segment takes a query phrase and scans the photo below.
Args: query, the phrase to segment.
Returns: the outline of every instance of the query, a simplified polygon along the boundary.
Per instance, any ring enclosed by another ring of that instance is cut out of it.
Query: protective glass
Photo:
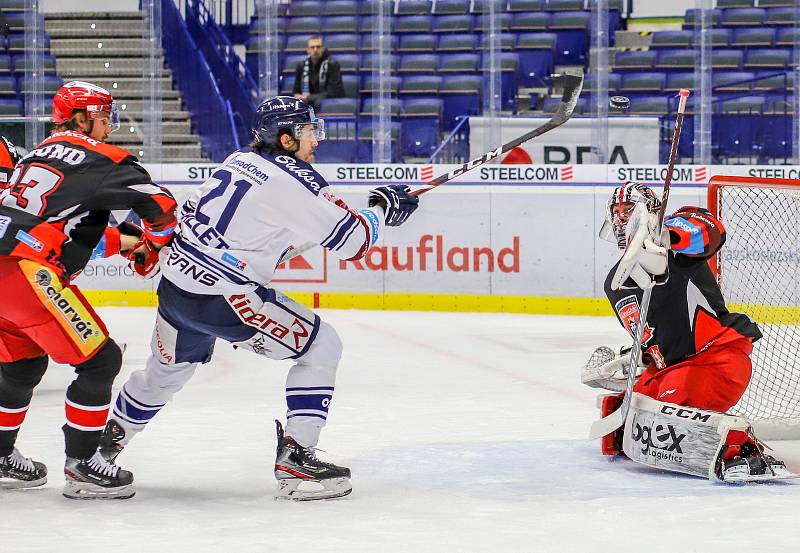
[[[626,202],[621,206],[612,198],[607,203],[605,213],[605,220],[599,232],[599,237],[604,240],[612,243],[616,243],[620,248],[625,248],[627,242],[625,229],[629,226],[630,218],[634,216],[636,203]]]
[[[115,101],[112,101],[111,106],[110,113],[99,107],[87,112],[92,119],[100,119],[106,117],[105,113],[109,113],[108,118],[108,123],[110,130],[112,133],[120,128],[120,114]]]

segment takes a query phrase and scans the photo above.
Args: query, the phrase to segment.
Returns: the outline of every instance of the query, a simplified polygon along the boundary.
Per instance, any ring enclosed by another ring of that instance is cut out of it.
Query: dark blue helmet
[[[265,144],[275,144],[278,140],[279,133],[283,130],[289,130],[295,139],[299,139],[304,126],[311,124],[314,138],[318,141],[325,140],[324,121],[316,116],[313,108],[303,100],[288,96],[277,96],[268,99],[261,103],[256,111],[255,122],[252,132],[255,138]]]

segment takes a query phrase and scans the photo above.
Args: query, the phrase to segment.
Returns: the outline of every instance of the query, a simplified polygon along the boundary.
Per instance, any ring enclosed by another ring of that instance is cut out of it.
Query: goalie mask
[[[617,244],[620,249],[625,249],[627,244],[626,227],[637,203],[643,203],[650,213],[657,213],[661,207],[661,202],[650,188],[638,182],[626,182],[625,184],[616,188],[606,205],[605,220],[599,234],[600,238]]]

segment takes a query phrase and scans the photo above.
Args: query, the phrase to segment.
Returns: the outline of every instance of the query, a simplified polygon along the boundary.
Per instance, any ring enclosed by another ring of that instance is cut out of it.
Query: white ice
[[[283,384],[288,363],[273,362],[218,342],[216,355],[117,459],[135,473],[137,496],[129,501],[72,501],[61,497],[63,393],[72,376],[70,367],[52,366],[37,391],[18,442],[22,452],[48,464],[51,480],[43,489],[0,491],[0,553],[39,552],[345,552],[725,552],[799,552],[800,486],[790,482],[730,487],[700,479],[655,472],[625,460],[610,461],[599,454],[599,443],[586,440],[589,425],[597,416],[594,391],[579,385],[579,368],[595,346],[623,344],[626,337],[611,318],[322,310],[320,314],[337,328],[345,345],[329,421],[320,444],[329,459],[352,468],[353,494],[338,501],[296,503],[273,500],[274,421],[285,413]],[[154,310],[142,308],[100,309],[116,339],[129,345],[117,386],[146,360]],[[798,466],[800,457],[790,444],[778,450]]]

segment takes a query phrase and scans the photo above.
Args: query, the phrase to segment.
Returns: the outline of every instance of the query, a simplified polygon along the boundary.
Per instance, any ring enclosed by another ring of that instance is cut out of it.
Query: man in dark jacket
[[[321,36],[316,35],[309,38],[307,48],[308,58],[297,65],[293,92],[295,98],[302,99],[311,105],[315,110],[319,110],[320,99],[345,97],[345,92],[341,75],[341,69],[339,63],[332,58],[325,47]]]

